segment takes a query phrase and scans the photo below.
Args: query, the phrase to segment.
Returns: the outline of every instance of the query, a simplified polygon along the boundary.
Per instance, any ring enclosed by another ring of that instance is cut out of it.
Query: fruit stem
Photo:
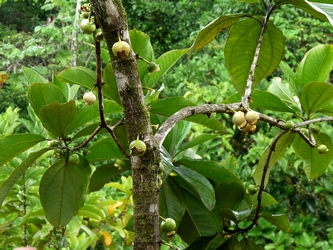
[[[148,64],[152,63],[146,59],[142,57],[138,54],[137,53],[137,58],[143,61]]]

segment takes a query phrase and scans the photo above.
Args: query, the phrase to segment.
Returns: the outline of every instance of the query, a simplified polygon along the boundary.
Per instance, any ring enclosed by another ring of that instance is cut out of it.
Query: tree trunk
[[[93,9],[97,23],[101,28],[109,50],[113,68],[116,77],[118,89],[124,113],[125,124],[130,142],[138,138],[146,143],[147,149],[143,156],[131,156],[133,183],[134,223],[134,230],[135,234],[134,245],[134,249],[155,250],[160,249],[159,224],[158,193],[159,190],[157,177],[159,164],[159,149],[153,134],[150,121],[149,111],[145,103],[143,93],[139,76],[137,60],[133,51],[126,59],[116,58],[112,52],[112,47],[114,43],[118,41],[118,33],[120,38],[130,44],[129,34],[127,24],[126,13],[120,0],[91,0],[92,9]]]

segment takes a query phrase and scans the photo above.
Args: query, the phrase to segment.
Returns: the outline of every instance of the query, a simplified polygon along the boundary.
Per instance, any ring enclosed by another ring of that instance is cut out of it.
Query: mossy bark
[[[131,156],[133,183],[134,223],[135,238],[134,241],[134,249],[155,250],[160,249],[159,224],[158,193],[159,188],[157,179],[159,162],[159,148],[153,134],[150,121],[149,111],[145,103],[141,84],[139,76],[137,60],[133,51],[126,59],[116,58],[112,52],[112,47],[114,43],[118,41],[118,33],[121,39],[130,43],[129,34],[127,27],[126,13],[120,0],[91,0],[92,8],[94,12],[96,20],[102,30],[109,50],[113,68],[116,77],[118,89],[124,113],[124,118],[130,142],[138,138],[146,143],[147,149],[143,156]]]

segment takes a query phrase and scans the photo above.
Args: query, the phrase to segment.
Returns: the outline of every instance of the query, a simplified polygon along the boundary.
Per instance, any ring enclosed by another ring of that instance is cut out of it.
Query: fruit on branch
[[[120,59],[124,60],[130,53],[131,49],[129,44],[125,41],[121,41],[119,37],[119,41],[114,44],[113,43],[112,51],[115,56]]]
[[[133,141],[132,141],[129,146],[130,152],[131,155],[136,156],[142,156],[146,151],[146,144],[142,141],[138,139],[137,139]]]
[[[96,29],[96,25],[88,19],[83,19],[81,22],[80,26],[82,31],[87,34],[92,34]]]
[[[245,118],[246,120],[249,124],[253,125],[257,124],[257,123],[259,119],[259,115],[256,111],[250,110],[245,114]]]
[[[90,92],[85,93],[83,97],[83,99],[86,105],[89,105],[93,104],[96,100],[96,98],[95,94],[90,91]]]
[[[244,112],[240,111],[236,111],[238,112],[235,112],[232,118],[232,122],[237,126],[241,127],[241,128],[245,126],[246,125],[246,121]]]
[[[243,128],[242,126],[242,131],[245,133],[250,133],[248,132],[253,133],[256,131],[256,125],[254,124],[247,123]]]
[[[253,195],[257,193],[258,189],[257,186],[256,186],[252,184],[250,185],[249,185],[247,189],[246,188],[246,192],[250,195]]]
[[[79,155],[75,154],[71,154],[69,157],[68,161],[70,161],[68,162],[74,165],[78,164],[80,162]]]
[[[305,128],[301,128],[300,130],[305,136],[309,137],[309,130]]]
[[[169,233],[173,232],[176,228],[176,221],[175,223],[174,219],[170,218],[167,218],[161,222],[160,229],[164,232],[168,234]]]
[[[319,154],[323,155],[327,153],[329,151],[326,145],[324,144],[322,144],[318,146],[317,149]]]
[[[52,141],[48,141],[47,145],[49,146],[47,147],[55,147],[59,145],[58,141],[56,140],[50,140]]]
[[[159,72],[160,70],[160,69],[159,65],[154,62],[150,62],[147,67],[147,69],[150,74],[154,72]]]
[[[81,12],[81,13],[80,17],[86,19],[88,19],[90,15],[90,12]]]
[[[294,122],[292,121],[287,121],[284,125],[284,129],[288,131],[294,128]]]
[[[103,34],[101,29],[96,29],[96,31],[94,33],[94,37],[96,41],[101,42],[103,39]]]

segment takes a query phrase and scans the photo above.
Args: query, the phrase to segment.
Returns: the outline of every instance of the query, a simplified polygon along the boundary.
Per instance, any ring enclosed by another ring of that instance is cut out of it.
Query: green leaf
[[[43,125],[48,131],[57,137],[65,138],[70,131],[68,131],[69,124],[74,120],[76,113],[76,106],[74,101],[70,101],[62,105],[57,102],[55,102],[49,105],[43,106],[40,111],[40,118]]]
[[[213,239],[215,239],[216,235],[211,235],[213,236],[205,236],[199,237],[185,249],[188,250],[194,250],[203,249],[207,249],[208,246]]]
[[[201,199],[201,200],[206,207],[210,211],[214,208],[215,204],[215,196],[214,189],[208,180],[203,176],[195,171],[192,171],[194,170],[183,167],[176,167],[172,170],[178,174],[174,176],[175,180],[179,183],[179,185],[183,187]]]
[[[46,171],[41,180],[39,189],[41,202],[44,209],[46,217],[51,224],[55,227],[65,226],[71,219],[78,208],[83,194],[83,182],[81,176],[80,169],[73,165],[68,163],[64,160],[61,160],[53,165]]]
[[[289,85],[287,82],[283,82],[281,78],[277,77],[274,77],[272,81],[272,82],[268,88],[268,92],[269,92],[277,96],[278,97],[294,111],[294,113],[299,112],[300,112],[300,105],[298,101],[296,100],[295,100],[294,96],[290,90]]]
[[[201,144],[205,142],[213,139],[217,137],[217,135],[211,134],[201,134],[193,139],[189,142],[183,145],[178,149],[178,153],[179,153],[185,150],[196,146]]]
[[[126,160],[127,164],[120,168],[114,166],[114,162],[100,166],[94,171],[91,177],[89,185],[89,192],[93,192],[101,189],[108,181],[117,176],[123,172],[130,169],[130,164]]]
[[[230,182],[235,182],[243,186],[243,182],[232,172],[224,167],[221,163],[214,161],[201,160],[187,159],[182,159],[176,162],[179,164],[192,169],[197,172],[219,184],[219,183]]]
[[[8,193],[13,187],[18,180],[27,169],[42,155],[49,150],[49,148],[45,148],[36,152],[30,153],[28,157],[16,168],[14,170],[6,180],[1,184],[0,189],[0,208],[2,204]]]
[[[252,209],[250,206],[246,209],[238,211],[232,210],[228,208],[224,208],[220,210],[221,215],[225,218],[229,220],[233,221],[236,223],[238,223],[246,219],[251,215]]]
[[[46,83],[49,81],[46,79],[36,71],[30,68],[28,68],[23,66],[22,69],[23,72],[30,85],[34,84],[35,83]]]
[[[230,74],[232,83],[238,92],[243,95],[246,85],[247,79],[249,75],[252,62],[254,57],[262,26],[258,20],[249,18],[235,23],[230,30],[227,42],[225,46],[225,51],[226,67]],[[284,48],[284,38],[282,33],[276,28],[272,22],[269,22],[264,36],[259,56],[252,87],[253,88],[263,79],[271,74],[278,66],[283,56]]]
[[[39,142],[40,142],[46,139],[42,136],[34,134],[13,134],[15,135],[10,135],[0,138],[0,167],[1,167],[13,158],[23,152],[30,148]]]
[[[294,93],[297,95],[298,94],[298,90],[295,81],[296,77],[296,73],[293,70],[286,62],[282,61],[281,61],[279,65],[279,66],[287,80]]]
[[[274,148],[268,147],[266,149],[262,155],[256,168],[253,174],[253,177],[257,185],[260,185],[263,176],[263,172],[264,168],[269,156],[269,152],[272,151],[269,161],[265,180],[264,185],[266,186],[268,182],[270,172],[273,167],[278,160],[283,154],[286,149],[292,142],[294,140],[295,134],[291,133],[286,133],[280,137]]]
[[[90,105],[86,105],[81,108],[77,113],[73,121],[70,125],[69,127],[69,131],[73,131],[78,128],[89,123],[91,123],[92,119],[99,118],[100,114],[98,108],[98,104],[96,101],[94,104]],[[122,112],[122,108],[117,103],[113,101],[105,100],[104,103],[104,114],[111,114],[120,113]]]
[[[181,50],[172,50],[167,52],[163,54],[157,59],[154,62],[160,66],[160,70],[159,72],[155,72],[150,75],[151,74],[147,74],[144,78],[144,81],[142,82],[143,86],[150,87],[157,83],[160,78],[188,51],[188,49],[185,49]]]
[[[220,222],[218,217],[214,213],[209,211],[202,203],[201,201],[187,191],[183,190],[183,194],[185,198],[184,200],[187,208],[181,222],[180,222],[178,227],[177,232],[186,243],[190,244],[195,241],[198,237],[209,236],[215,235],[217,233]]]
[[[236,182],[224,182],[219,184],[215,187],[216,205],[216,209],[228,208],[236,211],[239,206],[242,202],[244,198],[245,194],[245,190],[244,186]]]
[[[302,60],[299,64],[296,71],[296,82],[298,89],[299,93],[306,84],[310,82],[328,82],[330,74],[333,68],[333,45],[318,45],[307,52]]]
[[[292,109],[288,106],[278,97],[274,94],[266,91],[258,90],[254,90],[251,95],[253,102],[250,103],[250,107],[253,109],[258,108],[266,110],[270,110],[277,111],[295,113],[295,110]]]
[[[96,82],[96,73],[93,71],[87,68],[79,66],[75,67],[74,67],[66,69],[59,73],[57,76],[61,81],[72,84],[76,84],[82,86],[83,86],[91,90]]]
[[[242,250],[241,246],[238,240],[236,235],[233,235],[233,236],[225,241],[217,250]]]
[[[317,144],[325,144],[329,150],[325,155],[319,154],[317,148],[309,147],[311,146],[307,143],[297,134],[294,141],[292,145],[294,150],[297,155],[303,159],[303,168],[307,178],[312,179],[316,178],[322,175],[325,171],[329,165],[333,158],[333,145],[330,137],[322,132],[318,134],[313,134]]]
[[[308,4],[314,9],[318,12],[324,15],[330,23],[333,28],[333,13],[332,8],[333,10],[333,5],[332,1],[328,0],[322,0],[316,1],[316,0],[314,1],[307,1]]]
[[[310,116],[317,112],[319,110],[326,107],[327,106],[332,102],[333,98],[333,87],[331,84],[324,82],[311,82],[307,84],[306,84],[302,90],[301,93],[300,101],[304,111]]]
[[[171,98],[167,98],[159,100],[154,101],[150,103],[151,109],[150,108],[151,113],[158,114],[162,115],[167,117],[172,115],[183,108],[191,106],[196,106],[194,103],[187,99],[183,97],[169,97]],[[219,131],[224,131],[224,127],[222,123],[214,118],[210,118],[206,115],[203,115],[199,114],[201,115],[196,115],[186,118],[185,120],[200,124],[207,127],[208,128]]]
[[[230,27],[240,19],[240,18],[250,16],[247,14],[236,14],[234,15],[229,15],[221,16],[214,20],[206,26],[199,32],[197,37],[190,49],[189,52],[189,56],[188,54],[189,58],[193,52],[200,49],[206,45],[214,39],[215,39],[216,35]]]
[[[272,214],[265,212],[264,212],[260,214],[260,218],[261,217],[278,227],[278,228],[287,232],[290,232],[290,224],[289,220],[287,216],[283,214]]]
[[[30,86],[29,85],[28,92],[28,97],[31,104],[36,114],[37,114],[38,116],[40,111],[43,106],[48,105],[54,102],[62,103],[66,103],[67,99],[61,89],[55,85],[51,83],[43,84],[45,83],[37,83]]]
[[[104,160],[115,159],[122,158],[124,155],[119,149],[115,141],[111,138],[105,138],[107,139],[102,139],[97,142],[90,147],[89,148],[90,153],[86,156],[87,160],[91,163]]]
[[[112,66],[112,64],[109,64],[104,68],[103,73],[103,80],[105,84],[103,86],[103,95],[107,97],[112,99],[120,105],[121,105],[120,97],[119,96],[117,84],[114,72]]]
[[[269,193],[264,192],[262,193],[261,206],[267,206],[275,204],[277,204],[279,203],[275,200],[276,199],[269,194]],[[254,206],[257,206],[258,202],[258,193],[256,193],[256,194],[252,196],[252,201]]]
[[[241,249],[244,250],[263,250],[264,248],[258,245],[254,242],[251,240],[247,238],[243,238],[240,243]]]

